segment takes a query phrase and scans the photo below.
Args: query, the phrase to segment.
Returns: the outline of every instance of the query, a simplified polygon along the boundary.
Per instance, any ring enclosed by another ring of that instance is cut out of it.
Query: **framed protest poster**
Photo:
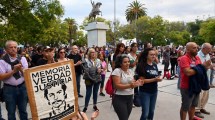
[[[27,89],[30,106],[33,120],[67,120],[72,117],[76,115],[78,111],[78,98],[76,86],[76,81],[74,68],[74,64],[72,60],[70,60],[63,62],[59,62],[45,65],[31,68],[24,70],[24,75]]]

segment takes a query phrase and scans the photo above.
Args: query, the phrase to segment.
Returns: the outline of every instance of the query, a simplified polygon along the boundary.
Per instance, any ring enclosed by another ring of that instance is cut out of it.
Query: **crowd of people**
[[[190,120],[194,120],[200,118],[204,118],[204,114],[210,114],[210,112],[206,110],[205,106],[207,103],[209,96],[209,88],[215,87],[213,83],[215,65],[215,48],[209,43],[205,43],[200,46],[193,42],[186,43],[186,46],[158,46],[154,47],[149,43],[145,43],[143,47],[144,49],[140,51],[137,43],[133,43],[129,46],[126,46],[122,43],[118,43],[116,47],[98,47],[94,46],[91,48],[74,46],[68,47],[61,47],[57,48],[46,46],[42,46],[18,48],[18,44],[14,41],[10,40],[5,43],[5,48],[0,48],[0,75],[1,85],[3,81],[3,94],[0,96],[3,98],[6,105],[7,115],[9,120],[16,120],[15,113],[17,105],[21,120],[28,120],[28,115],[26,110],[28,99],[27,92],[23,75],[23,69],[58,62],[67,61],[71,59],[74,61],[78,98],[82,98],[85,97],[84,109],[80,113],[78,118],[86,120],[83,117],[87,111],[91,95],[93,93],[93,107],[94,111],[92,119],[96,118],[98,116],[99,110],[97,103],[98,96],[106,96],[104,90],[106,73],[111,71],[111,75],[113,80],[113,85],[116,90],[115,94],[112,98],[112,105],[119,119],[120,120],[128,120],[134,106],[134,96],[138,94],[142,111],[140,120],[153,120],[156,107],[156,103],[158,94],[158,82],[162,82],[164,78],[169,79],[178,78],[178,84],[177,88],[180,89],[182,102],[180,112],[180,116],[181,120],[186,120],[187,113]],[[82,75],[85,83],[86,91],[85,95],[80,91]],[[159,63],[164,65],[163,73],[157,68]],[[199,80],[198,74],[204,75],[205,80]],[[91,77],[84,76],[87,69]],[[0,120],[4,120],[3,119],[0,113]]]

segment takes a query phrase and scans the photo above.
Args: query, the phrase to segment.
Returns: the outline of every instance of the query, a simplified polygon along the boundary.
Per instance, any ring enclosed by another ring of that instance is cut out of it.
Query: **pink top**
[[[106,73],[106,71],[107,65],[105,61],[102,61],[101,65],[102,63],[102,68],[106,70],[101,73],[101,74],[105,75]]]

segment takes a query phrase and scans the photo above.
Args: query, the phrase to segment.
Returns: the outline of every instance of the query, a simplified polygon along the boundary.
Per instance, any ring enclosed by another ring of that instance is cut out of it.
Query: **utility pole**
[[[113,21],[114,29],[114,46],[116,46],[116,0],[114,0],[114,23]]]
[[[135,17],[135,37],[137,41],[137,12],[136,10]]]

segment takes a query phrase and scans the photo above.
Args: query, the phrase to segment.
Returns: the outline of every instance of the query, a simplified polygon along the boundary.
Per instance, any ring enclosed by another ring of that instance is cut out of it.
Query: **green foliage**
[[[144,16],[148,15],[146,13],[146,8],[142,6],[146,5],[139,2],[136,0],[137,1],[133,1],[132,4],[131,2],[125,12],[125,15],[128,22],[131,23],[137,19],[143,16]]]
[[[215,19],[210,19],[206,21],[201,24],[201,27],[199,33],[204,41],[207,42],[212,43],[210,44],[215,44]]]
[[[191,38],[190,39],[190,40],[196,42],[197,44],[201,44],[205,42],[205,40],[200,36],[199,31],[201,27],[201,24],[205,21],[199,20],[198,19],[194,22],[191,22],[187,23],[187,27],[189,32],[191,33],[189,34],[193,37]]]
[[[28,44],[32,45],[36,44],[49,45],[58,45],[59,43],[68,44],[72,38],[74,44],[82,46],[87,43],[87,36],[83,33],[84,28],[88,23],[93,22],[93,20],[89,20],[88,17],[85,18],[82,25],[78,26],[75,19],[71,18],[67,18],[63,21],[60,19],[64,13],[63,7],[58,0],[0,0],[0,48],[4,45],[6,40],[15,40],[19,43],[24,44]],[[201,44],[205,42],[210,42],[211,44],[215,44],[215,19],[209,19],[205,21],[199,20],[192,22],[187,23],[178,21],[174,22],[170,22],[164,19],[160,16],[156,16],[152,18],[146,15],[146,9],[143,4],[136,0],[130,3],[125,12],[125,16],[129,24],[121,25],[118,20],[114,23],[101,17],[97,17],[96,20],[98,22],[104,22],[108,25],[110,29],[106,33],[107,42],[112,44],[116,42],[119,38],[132,39],[136,37],[137,39],[143,42],[151,42],[155,45],[164,45],[168,44],[172,42],[176,45],[185,45],[187,42],[192,41],[196,42],[197,44]]]
[[[73,40],[77,39],[76,32],[78,27],[76,23],[75,19],[70,18],[66,18],[64,21],[67,23],[68,27],[69,38],[68,41],[73,42],[70,40]],[[70,44],[72,44],[71,42]]]
[[[54,42],[52,37],[57,37],[55,36],[49,37],[54,34],[52,33],[55,32],[55,33],[59,31],[53,30],[52,31],[53,26],[59,19],[59,17],[63,15],[63,9],[59,1],[57,0],[1,0],[0,3],[0,19],[2,22],[1,26],[0,35],[1,36],[0,40],[3,41],[10,39],[18,41],[19,43],[26,44],[46,43],[47,44],[52,43]],[[47,36],[43,34],[48,32]],[[57,23],[61,24],[60,22]]]
[[[85,33],[82,31],[77,31],[77,41],[76,39],[73,43],[74,45],[83,46],[87,44],[87,36],[83,34]]]
[[[126,39],[130,39],[135,38],[135,31],[136,29],[137,35],[137,40],[141,40],[143,43],[146,42],[152,42],[154,46],[159,45],[164,45],[172,43],[176,45],[185,45],[190,39],[190,34],[187,30],[188,26],[183,22],[171,22],[163,20],[164,19],[160,16],[156,16],[153,18],[152,18],[148,16],[143,16],[138,19],[136,23],[137,28],[135,29],[135,21],[134,21],[130,24],[125,25],[121,26],[118,33],[120,37],[122,37]]]

